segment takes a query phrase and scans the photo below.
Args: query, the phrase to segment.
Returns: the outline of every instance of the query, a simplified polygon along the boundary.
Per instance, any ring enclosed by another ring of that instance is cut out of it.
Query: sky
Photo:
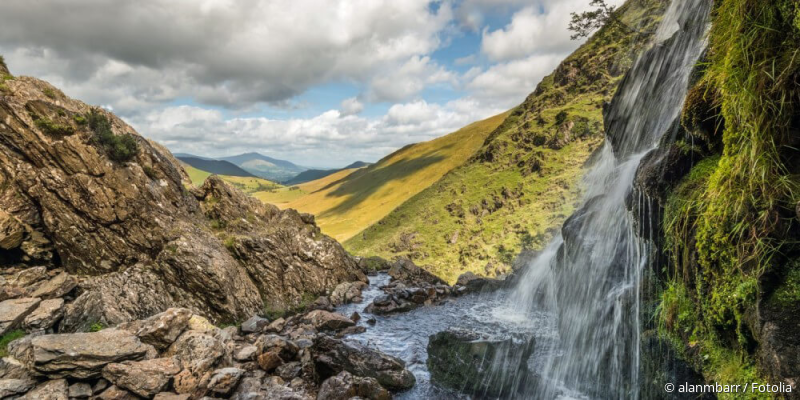
[[[112,110],[144,136],[166,145],[171,151],[218,157],[254,151],[309,167],[340,167],[358,160],[373,162],[407,144],[429,140],[515,107],[581,42],[570,40],[569,13],[588,9],[589,0],[141,0],[1,0],[0,5],[0,50],[13,74],[43,78],[63,90],[68,96]]]

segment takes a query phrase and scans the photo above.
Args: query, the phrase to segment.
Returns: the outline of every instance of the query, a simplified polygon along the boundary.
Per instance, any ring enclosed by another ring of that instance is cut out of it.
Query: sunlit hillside
[[[265,179],[253,177],[243,177],[219,175],[221,179],[225,181],[247,193],[264,193],[277,192],[285,189],[285,187]],[[194,185],[199,186],[212,174],[190,166],[182,162],[182,166],[189,176]]]

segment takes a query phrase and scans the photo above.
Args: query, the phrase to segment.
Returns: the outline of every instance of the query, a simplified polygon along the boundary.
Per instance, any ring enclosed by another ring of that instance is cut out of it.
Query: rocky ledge
[[[240,327],[216,328],[207,319],[184,308],[172,308],[146,319],[130,322],[96,332],[59,334],[33,334],[14,341],[9,346],[9,356],[2,359],[0,367],[0,398],[51,399],[93,398],[98,399],[197,399],[201,398],[264,399],[348,399],[355,397],[378,400],[390,399],[393,391],[408,389],[416,383],[403,361],[367,347],[345,342],[335,336],[355,323],[345,317],[322,309],[284,319],[268,320],[254,316]]]
[[[153,315],[172,307],[186,307],[216,323],[240,321],[262,311],[293,309],[310,298],[326,294],[340,283],[366,280],[365,276],[354,259],[336,241],[322,234],[311,216],[261,203],[212,176],[199,188],[193,187],[178,161],[165,148],[138,135],[129,125],[109,112],[71,99],[45,81],[27,77],[12,77],[4,82],[6,89],[0,93],[0,289],[0,333],[15,329],[48,332],[86,331],[93,325],[111,326]]]

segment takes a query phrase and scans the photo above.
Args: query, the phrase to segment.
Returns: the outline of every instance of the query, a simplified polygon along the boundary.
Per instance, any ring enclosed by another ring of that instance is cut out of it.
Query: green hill
[[[657,0],[629,1],[621,10],[621,19],[631,30],[613,23],[596,34],[539,84],[535,91],[490,135],[475,156],[365,230],[345,243],[346,248],[358,255],[387,257],[408,256],[451,283],[465,270],[484,275],[495,275],[509,270],[514,256],[524,249],[539,250],[549,241],[556,229],[574,209],[581,193],[580,179],[591,156],[603,144],[602,105],[611,98],[619,81],[631,65],[634,56],[650,41],[666,3]]]
[[[237,176],[219,175],[221,179],[247,193],[251,194],[257,192],[263,193],[276,192],[286,188],[283,186],[265,179],[254,177],[245,177]],[[210,172],[204,171],[182,162],[182,166],[188,175],[194,186],[201,186],[208,176],[212,175]]]
[[[383,218],[399,205],[437,181],[448,172],[467,161],[481,146],[487,137],[506,118],[508,112],[472,124],[458,131],[431,141],[407,146],[393,153],[376,163],[365,168],[343,170],[318,180],[298,185],[298,189],[284,189],[269,193],[254,193],[256,197],[263,201],[276,204],[283,208],[292,208],[317,215],[317,222],[324,232],[342,241],[352,237]]]

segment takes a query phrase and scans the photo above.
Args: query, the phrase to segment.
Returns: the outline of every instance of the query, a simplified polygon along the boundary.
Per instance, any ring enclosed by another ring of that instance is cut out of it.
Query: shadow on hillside
[[[354,208],[363,202],[385,185],[392,181],[404,178],[422,169],[437,163],[445,159],[443,155],[435,155],[451,145],[425,154],[419,157],[411,159],[403,159],[385,167],[379,167],[374,166],[362,171],[358,171],[326,186],[323,190],[339,185],[336,189],[326,195],[326,197],[335,197],[350,196],[347,200],[335,207],[322,213],[322,217],[344,213]]]

